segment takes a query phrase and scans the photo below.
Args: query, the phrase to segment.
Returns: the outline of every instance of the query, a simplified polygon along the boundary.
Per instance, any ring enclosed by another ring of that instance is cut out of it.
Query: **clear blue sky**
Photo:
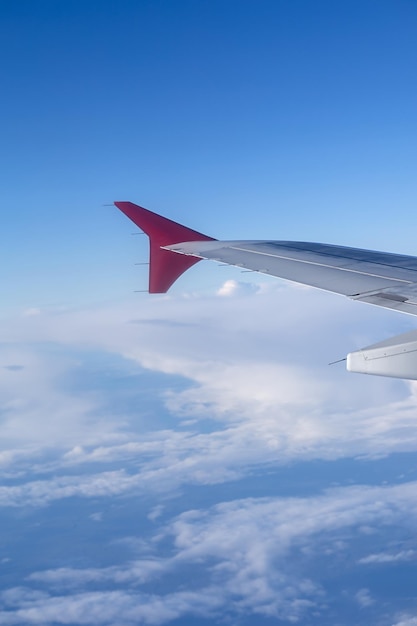
[[[129,291],[135,276],[129,266],[135,259],[133,243],[124,236],[132,230],[115,211],[100,206],[119,198],[133,200],[219,238],[294,238],[320,240],[414,253],[414,229],[417,194],[415,167],[417,153],[416,4],[409,1],[260,1],[80,1],[62,2],[38,0],[0,3],[2,212],[5,217],[0,241],[7,263],[0,276],[9,303],[20,286],[26,298],[16,298],[23,305],[34,299],[46,304],[118,297]]]

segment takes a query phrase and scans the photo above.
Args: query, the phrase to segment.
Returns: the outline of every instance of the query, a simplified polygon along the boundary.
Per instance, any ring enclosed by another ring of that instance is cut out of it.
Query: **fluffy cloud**
[[[0,612],[0,624],[72,624],[89,625],[159,624],[173,620],[188,613],[203,617],[209,617],[218,605],[218,600],[212,591],[207,590],[206,595],[189,592],[180,592],[162,597],[150,597],[140,593],[119,591],[81,593],[70,596],[50,596],[44,593],[30,594],[24,589],[15,589],[3,595],[3,602],[9,610]]]
[[[163,624],[181,616],[254,615],[297,622],[313,611],[319,620],[327,623],[326,615],[337,598],[329,598],[322,583],[328,567],[333,572],[336,563],[353,566],[355,562],[351,553],[364,549],[362,539],[366,528],[367,545],[379,542],[382,534],[392,528],[408,531],[414,528],[417,521],[417,506],[415,500],[417,484],[413,483],[381,487],[355,486],[328,490],[322,494],[310,497],[282,497],[250,498],[221,503],[209,508],[184,512],[172,520],[165,520],[150,540],[151,555],[117,565],[99,568],[62,568],[33,572],[26,581],[31,586],[3,591],[1,598],[5,610],[0,613],[0,623],[21,624],[41,623],[120,624]],[[377,601],[371,588],[352,586],[350,603],[359,605],[360,610],[372,610]],[[171,590],[169,583],[166,593],[151,594],[140,587],[157,579],[161,585],[167,575],[171,580],[182,579],[184,590]],[[184,579],[183,570],[196,573]],[[167,540],[171,542],[167,555]],[[164,546],[158,555],[159,545]]]
[[[185,511],[170,520],[169,501],[188,488],[218,485],[263,473],[259,481],[268,480],[269,470],[317,459],[328,461],[359,456],[369,459],[417,449],[417,384],[348,374],[341,365],[329,367],[327,363],[358,347],[408,329],[409,318],[306,289],[277,285],[262,285],[253,290],[225,284],[225,297],[198,295],[145,297],[137,303],[91,310],[39,312],[9,320],[0,328],[1,472],[0,504],[11,516],[16,507],[56,510],[57,502],[74,497],[85,505],[87,519],[100,533],[106,524],[107,503],[124,501],[147,502],[143,516],[155,534],[150,538],[132,537],[132,545],[147,545],[147,552],[122,563],[84,567],[65,566],[32,572],[22,585],[3,592],[0,623],[160,624],[189,615],[195,619],[213,616],[253,616],[302,622],[307,613],[320,620],[331,603],[317,565],[325,569],[329,560],[343,567],[356,537],[359,541],[350,562],[362,572],[413,560],[413,546],[373,540],[395,523],[403,531],[416,522],[414,483],[383,487],[358,486],[303,498],[254,498],[233,500],[234,486],[230,487],[230,502]],[[372,585],[361,583],[346,592],[357,611],[374,612],[379,603]],[[171,585],[172,578],[189,582],[181,589]],[[360,542],[366,534],[366,552]],[[396,621],[414,619],[405,614]],[[158,593],[148,591],[154,583]]]
[[[2,450],[0,458],[4,471],[39,472],[100,463],[133,462],[137,468],[129,482],[121,473],[110,474],[122,493],[127,486],[166,490],[185,483],[208,484],[242,477],[258,464],[282,464],[296,460],[329,459],[360,455],[369,457],[417,449],[416,383],[347,374],[341,366],[328,367],[327,362],[351,349],[405,328],[403,316],[307,289],[277,286],[273,287],[260,286],[252,295],[240,290],[228,299],[205,296],[143,298],[141,308],[130,305],[87,311],[57,311],[12,319],[0,329],[4,341],[0,353],[0,396],[2,403]],[[119,406],[127,406],[127,391],[115,411],[108,390],[123,376],[131,376],[140,389],[142,368],[167,377],[153,396],[163,402],[171,417],[163,427],[143,410],[140,401],[132,395],[130,411],[121,412]],[[84,376],[84,356],[92,352],[110,364],[96,388],[90,390],[87,384],[75,391],[70,381]],[[51,498],[71,491],[62,476],[47,487]],[[40,485],[32,480],[25,493],[31,502],[37,502]],[[18,502],[18,493],[5,486],[3,502]],[[111,363],[120,357],[125,365],[123,372]],[[171,383],[171,376],[181,377],[183,384]],[[107,485],[110,477],[106,466],[103,481]],[[23,369],[6,368],[11,364],[19,364]],[[92,478],[91,489],[99,480]]]
[[[403,550],[399,552],[393,553],[386,553],[384,552],[375,554],[371,554],[367,556],[360,559],[357,563],[364,564],[380,564],[401,562],[404,561],[415,560],[417,556],[417,552],[411,548],[407,550]]]
[[[405,617],[400,618],[400,621],[396,622],[392,625],[395,626],[417,626],[417,617],[407,616],[403,616]]]
[[[14,456],[19,454],[16,450],[27,451],[28,447],[39,451],[39,447],[46,448],[78,441],[81,436],[87,441],[92,437],[95,441],[104,440],[116,430],[114,420],[108,417],[99,419],[100,424],[99,435],[97,429],[97,416],[102,408],[100,398],[93,393],[86,392],[74,394],[68,384],[68,377],[80,368],[79,359],[70,353],[61,351],[58,346],[54,347],[29,343],[15,345],[3,344],[0,348],[0,389],[1,410],[0,415],[0,439],[5,456],[0,456],[0,465],[7,457],[7,449],[15,449]],[[6,364],[10,363],[19,363],[19,370]]]

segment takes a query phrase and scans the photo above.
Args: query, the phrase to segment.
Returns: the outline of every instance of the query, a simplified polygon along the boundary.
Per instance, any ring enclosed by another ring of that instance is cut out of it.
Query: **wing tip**
[[[186,256],[164,248],[169,245],[187,241],[213,241],[213,238],[198,232],[133,203],[129,201],[114,201],[114,205],[147,234],[150,240],[149,293],[166,293],[170,287],[184,272],[201,259],[196,257]]]

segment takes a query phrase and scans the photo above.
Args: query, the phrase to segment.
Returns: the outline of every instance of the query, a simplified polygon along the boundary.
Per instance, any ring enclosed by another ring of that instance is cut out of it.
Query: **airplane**
[[[184,272],[202,259],[207,259],[274,276],[346,296],[351,299],[395,310],[417,316],[417,257],[326,244],[291,241],[259,240],[237,241],[219,241],[130,202],[118,201],[114,205],[148,235],[150,242],[149,277],[149,293],[165,293]],[[407,379],[417,380],[417,329],[350,353],[346,357],[347,371]]]

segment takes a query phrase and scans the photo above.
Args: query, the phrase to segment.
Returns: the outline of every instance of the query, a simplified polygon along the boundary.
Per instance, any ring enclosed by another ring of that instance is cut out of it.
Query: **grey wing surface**
[[[317,243],[277,241],[215,241],[192,241],[166,246],[168,250],[204,259],[209,259],[282,278],[343,295],[356,300],[414,315],[417,315],[417,257]]]

